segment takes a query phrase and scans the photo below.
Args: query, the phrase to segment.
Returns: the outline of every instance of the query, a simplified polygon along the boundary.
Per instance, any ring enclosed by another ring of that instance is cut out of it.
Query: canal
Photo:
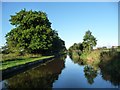
[[[102,75],[104,74],[100,72],[102,71],[99,69],[96,70],[91,67],[87,66],[89,65],[84,65],[77,63],[76,63],[67,55],[68,56],[61,57],[53,60],[44,64],[40,65],[37,66],[28,70],[13,76],[0,82],[1,84],[2,82],[2,87],[7,89],[9,90],[9,88],[118,88],[119,85],[113,83],[117,81],[112,81],[112,83],[109,79],[110,77],[106,75]]]

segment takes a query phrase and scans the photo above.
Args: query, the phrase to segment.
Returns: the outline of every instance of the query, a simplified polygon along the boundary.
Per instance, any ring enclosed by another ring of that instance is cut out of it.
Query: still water
[[[2,82],[2,87],[7,89],[8,88],[117,88],[120,86],[114,84],[109,80],[109,76],[104,76],[102,75],[100,70],[94,70],[93,68],[89,68],[89,67],[85,65],[81,65],[77,63],[73,63],[75,62],[68,56],[66,56],[64,57],[58,58],[52,61],[48,62],[45,64],[39,65],[33,68],[26,71],[13,76],[0,82],[1,84]]]

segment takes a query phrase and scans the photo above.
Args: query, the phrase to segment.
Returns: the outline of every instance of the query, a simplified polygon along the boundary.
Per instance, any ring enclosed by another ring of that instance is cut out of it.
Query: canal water
[[[39,65],[33,68],[26,71],[13,76],[0,82],[1,84],[2,82],[2,88],[7,88],[5,89],[14,88],[119,88],[117,87],[120,86],[115,84],[108,79],[111,77],[103,75],[102,74],[100,70],[94,70],[93,68],[89,68],[89,67],[85,65],[81,65],[78,63],[74,63],[74,61],[68,56],[63,56],[65,57],[58,58],[56,59],[41,65]]]

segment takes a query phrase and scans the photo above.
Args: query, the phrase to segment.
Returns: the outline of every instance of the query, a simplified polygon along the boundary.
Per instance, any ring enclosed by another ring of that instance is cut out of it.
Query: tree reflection
[[[120,84],[120,52],[118,52],[111,50],[113,51],[107,52],[102,52],[100,58],[100,63],[96,66],[92,67],[94,66],[91,67],[89,63],[86,63],[81,60],[79,59],[81,58],[74,58],[71,54],[70,57],[74,63],[78,63],[80,65],[86,65],[84,68],[84,74],[86,78],[87,79],[89,84],[93,84],[94,83],[94,79],[97,75],[97,71],[98,69],[101,73],[103,79],[107,81],[109,81],[113,84],[111,85],[118,86],[119,88]]]
[[[79,56],[74,56],[70,54],[69,55],[69,56],[73,62],[78,64],[80,65],[84,65],[86,64],[82,61],[84,60],[81,60]]]
[[[85,65],[84,69],[84,73],[85,77],[87,80],[89,84],[93,84],[94,83],[94,79],[97,75],[97,72],[98,68],[94,67],[91,66],[81,60],[80,59],[79,57],[77,58],[78,57],[74,58],[73,56],[69,55],[71,59],[74,63],[76,63],[80,65]]]
[[[53,82],[58,79],[58,77],[61,72],[64,67],[65,69],[65,60],[64,62],[65,57],[61,57],[63,58],[59,58],[47,63],[36,67],[32,69],[25,72],[24,72],[12,77],[5,81],[8,83],[5,83],[7,88],[11,89],[16,88],[47,88],[51,89],[52,87]]]
[[[89,84],[93,84],[94,83],[94,79],[97,75],[97,69],[96,71],[93,67],[86,65],[84,68],[84,73],[85,77],[87,80]]]
[[[105,57],[106,55],[106,59],[104,58],[100,64],[101,73],[104,80],[108,80],[109,81],[115,86],[119,86],[120,84],[120,53],[115,54],[117,55],[113,55],[115,56],[109,59],[107,59],[107,55],[104,54]]]

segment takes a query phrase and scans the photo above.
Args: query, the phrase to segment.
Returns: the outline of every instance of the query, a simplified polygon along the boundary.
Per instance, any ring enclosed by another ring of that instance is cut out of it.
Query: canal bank
[[[41,60],[42,59],[38,60],[34,61],[35,62],[30,62],[20,65],[8,68],[4,70],[0,70],[1,73],[2,71],[2,78],[0,80],[3,80],[8,78],[16,74],[23,72],[36,66],[40,64],[43,64],[49,61],[51,61],[56,58],[60,57],[62,55],[58,55],[56,56],[52,56],[48,58],[45,58]]]
[[[88,65],[82,65],[79,63],[75,63],[68,55],[66,59],[65,57],[63,58],[61,57],[53,59],[52,61],[42,65],[41,64],[30,69],[20,73],[16,75],[11,76],[10,78],[6,79],[1,82],[5,88],[9,89],[10,88],[22,88],[20,89],[27,88],[49,88],[53,89],[60,88],[115,88],[117,89],[119,85],[112,83],[117,81],[115,81],[111,82],[110,79],[109,75],[104,74],[106,73],[101,73],[101,70],[99,69],[96,71],[95,72],[93,68],[89,68]],[[106,78],[108,79],[105,79]]]

